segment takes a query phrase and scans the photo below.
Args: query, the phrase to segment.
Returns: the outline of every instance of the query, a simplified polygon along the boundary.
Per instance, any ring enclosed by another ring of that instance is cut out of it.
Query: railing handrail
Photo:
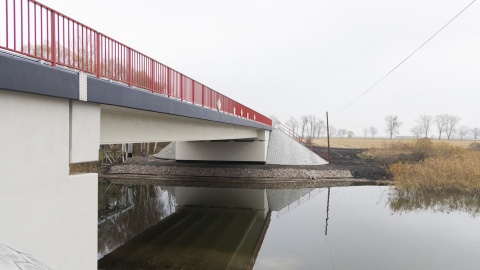
[[[5,35],[0,37],[0,49],[10,51],[49,62],[53,66],[63,66],[91,74],[99,78],[105,78],[148,90],[155,93],[177,98],[183,101],[235,116],[272,126],[271,119],[203,84],[171,68],[136,50],[45,5],[33,0],[5,0],[5,13],[0,12],[0,25],[5,31]]]
[[[277,127],[278,125],[278,129],[287,135],[293,138],[297,141],[305,146],[318,155],[326,160],[330,160],[329,155],[319,149],[317,149],[313,148],[312,143],[308,143],[304,138],[296,133],[288,127],[283,124],[280,122],[278,122]]]

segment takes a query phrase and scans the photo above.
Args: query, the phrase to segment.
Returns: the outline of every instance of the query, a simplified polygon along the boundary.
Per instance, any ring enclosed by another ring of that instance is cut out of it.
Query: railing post
[[[183,100],[183,94],[184,90],[183,83],[185,77],[183,77],[185,76],[181,74],[180,77],[180,98],[182,102]]]
[[[127,83],[130,88],[131,84],[132,77],[131,79],[132,67],[131,50],[128,46],[127,49]]]
[[[101,71],[100,62],[100,34],[97,32],[95,32],[95,70],[96,77],[99,78],[100,76],[100,69]]]
[[[170,68],[167,67],[167,96],[170,97]]]
[[[151,90],[153,94],[154,91],[154,82],[155,72],[155,68],[153,59],[151,59],[151,77],[150,75],[151,83]]]
[[[17,33],[16,28],[16,1],[13,1],[13,30],[14,28],[13,35],[13,45],[14,43],[13,48],[15,52],[16,50],[16,31]],[[7,11],[8,13],[8,10]]]
[[[55,29],[55,12],[52,10],[50,10],[51,18],[51,48],[52,66],[56,66],[56,48]]]
[[[9,48],[9,31],[8,20],[9,18],[8,13],[9,15],[8,10],[8,1],[5,1],[6,7],[5,6],[6,10],[5,8],[6,21],[5,26],[6,24],[6,48]]]
[[[192,96],[192,104],[195,104],[195,81],[192,79],[191,78],[192,82],[191,94]]]
[[[202,102],[201,100],[202,104],[202,107],[204,107],[204,86],[202,83]]]

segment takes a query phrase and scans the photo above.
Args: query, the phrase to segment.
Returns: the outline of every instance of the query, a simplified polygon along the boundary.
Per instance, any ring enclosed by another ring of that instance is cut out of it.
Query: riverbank
[[[170,160],[164,160],[151,157],[136,157],[123,164],[111,167],[100,177],[116,183],[131,184],[160,184],[170,186],[191,186],[249,188],[288,188],[342,186],[361,185],[386,185],[390,182],[386,168],[370,160],[363,159],[358,155],[365,150],[357,149],[345,149],[335,148],[331,149],[332,163],[328,165],[302,166],[294,165],[270,165],[237,163],[239,164],[221,163],[177,162]]]

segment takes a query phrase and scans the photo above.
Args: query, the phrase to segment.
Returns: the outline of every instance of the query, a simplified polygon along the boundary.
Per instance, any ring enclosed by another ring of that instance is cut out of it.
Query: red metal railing
[[[331,160],[329,154],[328,154],[324,152],[319,149],[313,147],[311,140],[308,141],[303,137],[299,135],[286,126],[281,123],[278,123],[278,129],[287,135],[291,137],[308,148],[315,153],[324,159],[328,161],[330,161]]]
[[[44,5],[33,0],[5,0],[4,11],[0,10],[0,48],[6,50],[49,62],[54,66],[59,65],[92,74],[99,78],[107,78],[156,93],[179,99],[183,101],[272,126],[272,122],[269,118],[170,68],[141,53],[66,16]]]

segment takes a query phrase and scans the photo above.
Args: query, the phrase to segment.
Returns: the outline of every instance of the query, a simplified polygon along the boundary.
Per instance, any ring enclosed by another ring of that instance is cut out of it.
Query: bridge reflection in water
[[[161,221],[99,260],[99,269],[192,269],[252,269],[269,224],[271,211],[275,211],[284,215],[290,210],[318,194],[320,189],[281,190],[209,188],[177,187],[129,186],[118,185],[115,187],[110,184],[103,187],[104,193],[99,201],[99,209],[102,214],[99,218],[99,250],[105,247],[105,242],[111,241],[108,237],[123,237],[133,233],[128,230],[138,231],[140,224],[134,223],[150,223],[157,218]],[[176,210],[170,211],[172,203],[176,205]],[[145,214],[151,216],[148,220],[140,216]],[[112,210],[112,205],[120,206],[116,211]],[[116,247],[106,247],[105,252]],[[151,214],[158,211],[157,217]],[[160,215],[170,214],[165,218]],[[132,221],[139,218],[138,222]]]

